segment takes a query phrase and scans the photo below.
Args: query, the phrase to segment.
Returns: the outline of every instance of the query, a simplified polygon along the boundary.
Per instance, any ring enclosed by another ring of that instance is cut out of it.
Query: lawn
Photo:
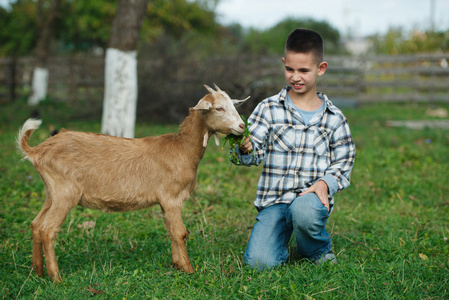
[[[253,203],[260,168],[235,167],[227,160],[227,149],[215,146],[212,140],[199,167],[197,189],[183,208],[184,223],[189,231],[188,252],[196,273],[185,274],[170,267],[171,257],[169,240],[159,207],[128,213],[109,214],[79,207],[72,210],[59,232],[56,244],[56,253],[64,282],[56,285],[50,279],[36,277],[31,269],[31,236],[30,223],[40,210],[45,196],[43,183],[30,163],[22,160],[15,148],[15,136],[19,127],[27,118],[31,110],[20,102],[0,107],[0,298],[39,299],[83,299],[95,296],[99,299],[310,299],[449,299],[449,131],[434,129],[415,131],[404,128],[390,128],[385,125],[388,120],[429,119],[427,109],[441,106],[406,104],[374,104],[356,109],[345,109],[358,150],[351,186],[336,196],[336,207],[328,222],[339,264],[316,266],[296,256],[294,243],[291,239],[291,255],[287,265],[265,272],[254,271],[242,265],[242,257],[256,214]],[[37,144],[48,136],[51,125],[68,129],[99,132],[100,122],[79,119],[64,105],[48,102],[42,106],[41,113],[44,123],[31,139],[31,144]],[[137,137],[177,131],[177,126],[164,126],[138,123],[136,130]]]

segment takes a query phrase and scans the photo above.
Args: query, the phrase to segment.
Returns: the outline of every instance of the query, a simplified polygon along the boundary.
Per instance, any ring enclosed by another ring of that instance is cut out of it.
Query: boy
[[[256,199],[254,203],[258,211],[257,220],[252,231],[244,257],[244,263],[253,268],[262,270],[284,264],[288,257],[288,243],[293,231],[295,235],[298,252],[303,257],[317,264],[327,262],[336,263],[329,234],[325,228],[326,222],[333,209],[334,203],[333,195],[350,185],[350,174],[355,160],[355,147],[346,118],[339,109],[330,102],[325,94],[315,92],[317,78],[325,73],[328,65],[323,59],[323,44],[320,34],[306,29],[296,29],[288,36],[285,47],[285,55],[282,59],[285,67],[285,76],[288,86],[282,89],[280,93],[264,100],[259,104],[249,118],[251,138],[247,138],[238,150],[240,163],[247,166],[258,165],[264,160],[262,173],[258,183]]]

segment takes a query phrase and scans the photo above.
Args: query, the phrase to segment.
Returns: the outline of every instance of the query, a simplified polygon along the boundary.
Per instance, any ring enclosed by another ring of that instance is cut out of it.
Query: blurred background
[[[248,116],[259,101],[278,92],[284,85],[282,58],[285,38],[294,28],[305,27],[318,31],[325,41],[325,58],[329,63],[329,69],[319,82],[318,90],[324,92],[338,105],[355,107],[375,102],[449,103],[449,0],[364,0],[308,1],[222,0],[149,0],[138,32],[137,55],[138,91],[137,122],[176,123],[184,119],[188,111],[206,92],[202,85],[215,83],[233,98],[243,98],[251,94],[251,99],[240,111]],[[105,53],[111,43],[112,25],[117,13],[118,1],[107,0],[0,0],[0,107],[13,104],[30,105],[26,100],[32,92],[33,69],[37,66],[44,66],[48,71],[48,87],[45,98],[38,100],[37,107],[43,103],[64,103],[77,119],[101,120],[104,99]]]

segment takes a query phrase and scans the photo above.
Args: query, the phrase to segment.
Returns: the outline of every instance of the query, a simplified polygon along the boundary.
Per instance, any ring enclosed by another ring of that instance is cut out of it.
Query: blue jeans
[[[329,252],[332,247],[330,235],[325,229],[326,222],[329,216],[327,209],[313,192],[299,197],[289,204],[276,204],[260,210],[250,237],[246,251],[243,258],[244,263],[255,269],[262,270],[280,265],[286,262],[289,255],[288,250],[288,244],[293,230],[296,240],[298,253],[304,258],[314,261],[318,259]]]

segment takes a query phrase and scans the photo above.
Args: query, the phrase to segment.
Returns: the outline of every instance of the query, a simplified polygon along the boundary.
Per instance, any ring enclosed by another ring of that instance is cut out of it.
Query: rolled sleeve
[[[338,183],[335,177],[334,176],[329,174],[330,175],[326,175],[319,180],[322,180],[327,184],[329,192],[329,196],[333,197],[338,191],[339,190],[338,185]]]

